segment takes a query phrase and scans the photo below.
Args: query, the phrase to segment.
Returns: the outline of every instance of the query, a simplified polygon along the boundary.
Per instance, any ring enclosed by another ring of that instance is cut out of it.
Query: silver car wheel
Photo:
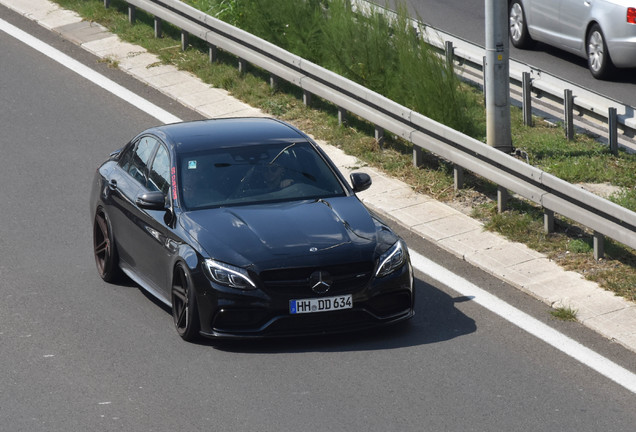
[[[603,67],[605,59],[604,58],[604,45],[603,36],[597,31],[593,31],[589,38],[588,46],[588,50],[589,64],[591,69],[595,72],[597,72]]]
[[[522,38],[524,26],[523,11],[521,7],[518,3],[514,3],[510,10],[509,18],[510,34],[513,41],[518,42]]]

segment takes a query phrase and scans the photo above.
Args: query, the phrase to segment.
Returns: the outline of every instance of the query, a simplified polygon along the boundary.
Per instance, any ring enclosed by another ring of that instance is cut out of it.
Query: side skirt
[[[156,286],[141,276],[134,272],[134,270],[124,261],[120,260],[120,266],[122,270],[126,275],[150,294],[169,307],[173,307],[170,299],[164,297]]]

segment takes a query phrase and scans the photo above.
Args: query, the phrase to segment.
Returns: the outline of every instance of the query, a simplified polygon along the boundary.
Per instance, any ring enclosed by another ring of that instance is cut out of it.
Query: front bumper
[[[363,286],[337,294],[352,294],[353,305],[351,309],[314,313],[291,315],[289,309],[289,301],[295,299],[330,297],[329,292],[322,296],[313,293],[308,296],[306,292],[292,293],[275,293],[265,289],[239,292],[216,286],[205,277],[206,289],[197,290],[197,302],[201,326],[201,334],[206,337],[235,339],[327,334],[356,331],[395,323],[409,319],[414,316],[414,284],[412,266],[408,262],[393,274],[378,279],[372,278]]]

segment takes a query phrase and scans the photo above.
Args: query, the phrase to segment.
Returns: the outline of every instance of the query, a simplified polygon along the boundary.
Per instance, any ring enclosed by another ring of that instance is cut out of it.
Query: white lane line
[[[478,304],[503,318],[594,370],[632,392],[636,394],[636,374],[635,374],[539,321],[527,314],[517,309],[465,279],[453,273],[414,251],[409,250],[414,268],[424,273],[446,286],[464,296],[469,296]]]
[[[102,75],[56,49],[25,32],[5,21],[0,18],[0,30],[19,40],[90,81],[155,118],[163,123],[172,123],[179,122],[182,120]]]

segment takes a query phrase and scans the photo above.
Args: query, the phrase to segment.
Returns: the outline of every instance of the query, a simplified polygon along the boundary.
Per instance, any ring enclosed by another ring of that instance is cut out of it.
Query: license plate
[[[314,313],[338,310],[347,309],[352,309],[352,295],[347,295],[332,297],[290,300],[290,314]]]

